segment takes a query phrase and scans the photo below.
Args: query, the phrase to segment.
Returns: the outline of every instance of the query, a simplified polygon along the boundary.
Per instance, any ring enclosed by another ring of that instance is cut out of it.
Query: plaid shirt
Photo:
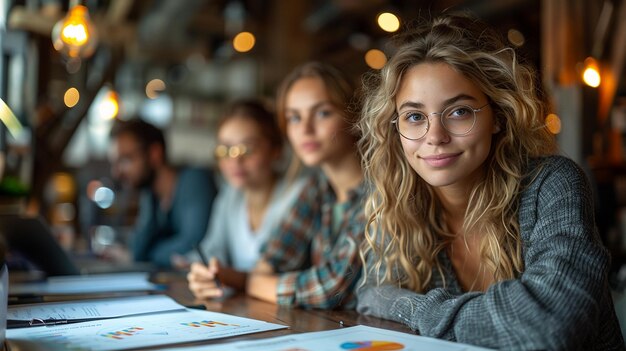
[[[363,211],[365,192],[363,184],[350,191],[341,223],[334,234],[332,229],[333,207],[336,203],[336,196],[326,177],[320,172],[313,175],[304,187],[293,208],[277,230],[263,248],[263,258],[280,274],[277,291],[278,297],[277,301],[279,305],[297,306],[307,308],[354,308],[356,303],[353,291],[361,274],[361,262],[359,254],[359,246],[364,236],[365,218]]]

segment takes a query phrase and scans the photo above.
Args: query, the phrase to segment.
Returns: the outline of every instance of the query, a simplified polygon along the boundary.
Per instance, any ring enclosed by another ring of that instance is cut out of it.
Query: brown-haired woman
[[[207,267],[199,264],[193,265],[190,275],[203,283],[191,287],[197,297],[206,298],[222,296],[223,290],[213,278],[218,277],[224,285],[234,287],[260,299],[284,305],[312,308],[349,308],[355,305],[353,290],[360,275],[361,267],[358,253],[364,230],[362,171],[356,145],[358,137],[353,126],[358,116],[348,108],[355,90],[336,68],[320,63],[309,63],[295,69],[283,82],[278,93],[278,119],[294,151],[296,162],[315,169],[286,219],[268,242],[254,271],[249,274],[238,274],[228,268],[212,263]]]

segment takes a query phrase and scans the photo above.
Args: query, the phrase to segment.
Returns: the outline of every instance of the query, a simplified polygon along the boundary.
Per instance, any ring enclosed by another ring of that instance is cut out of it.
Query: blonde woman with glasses
[[[398,50],[379,74],[369,80],[360,127],[363,135],[361,143],[367,180],[373,189],[366,205],[368,224],[362,254],[365,264],[364,279],[358,291],[358,312],[401,322],[423,335],[500,349],[623,350],[624,344],[615,315],[607,282],[608,254],[599,239],[594,224],[592,199],[588,183],[581,169],[569,159],[555,155],[555,140],[544,126],[545,112],[532,69],[518,60],[513,49],[506,47],[493,30],[476,20],[462,16],[446,15],[402,36]]]

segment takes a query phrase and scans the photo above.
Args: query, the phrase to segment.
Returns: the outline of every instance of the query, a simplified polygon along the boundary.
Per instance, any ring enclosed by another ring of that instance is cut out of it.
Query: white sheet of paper
[[[10,306],[7,312],[7,319],[22,320],[45,319],[64,319],[105,318],[126,316],[138,314],[171,311],[176,310],[184,310],[185,307],[177,303],[169,297],[164,295],[147,295],[143,296],[72,301],[33,304]]]
[[[9,295],[22,295],[26,294],[39,295],[55,295],[76,294],[99,293],[118,292],[141,291],[152,291],[157,290],[157,286],[149,282],[147,273],[116,273],[114,274],[108,274],[50,277],[46,282],[38,283],[13,284],[9,286]]]
[[[365,326],[355,326],[328,331],[304,333],[251,341],[243,341],[226,344],[181,348],[167,348],[171,351],[231,351],[252,350],[275,351],[296,350],[300,351],[315,350],[326,350],[349,351],[367,350],[371,351],[386,350],[420,351],[424,350],[433,351],[479,351],[490,350],[484,348],[405,333]]]
[[[89,322],[47,327],[37,327],[14,329],[7,330],[7,339],[11,345],[20,345],[39,346],[39,349],[52,350],[121,350],[135,348],[223,338],[271,330],[286,328],[286,326],[245,318],[213,312],[192,310],[180,311],[147,316],[125,317]]]

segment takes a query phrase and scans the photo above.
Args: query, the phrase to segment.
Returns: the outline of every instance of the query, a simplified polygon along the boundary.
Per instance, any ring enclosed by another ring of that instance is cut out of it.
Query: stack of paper
[[[60,303],[36,304],[9,308],[8,318],[16,322],[25,322],[34,321],[34,326],[7,330],[7,338],[9,342],[27,349],[64,350],[115,350],[164,345],[214,339],[285,328],[285,326],[213,312],[188,310],[165,296],[144,296],[131,298],[83,301]],[[43,324],[53,326],[39,326]]]
[[[53,295],[86,294],[119,292],[142,291],[153,291],[158,289],[158,286],[149,282],[147,273],[120,273],[118,274],[106,274],[82,276],[64,276],[50,277],[46,282],[36,283],[12,284],[9,287],[9,295]]]

